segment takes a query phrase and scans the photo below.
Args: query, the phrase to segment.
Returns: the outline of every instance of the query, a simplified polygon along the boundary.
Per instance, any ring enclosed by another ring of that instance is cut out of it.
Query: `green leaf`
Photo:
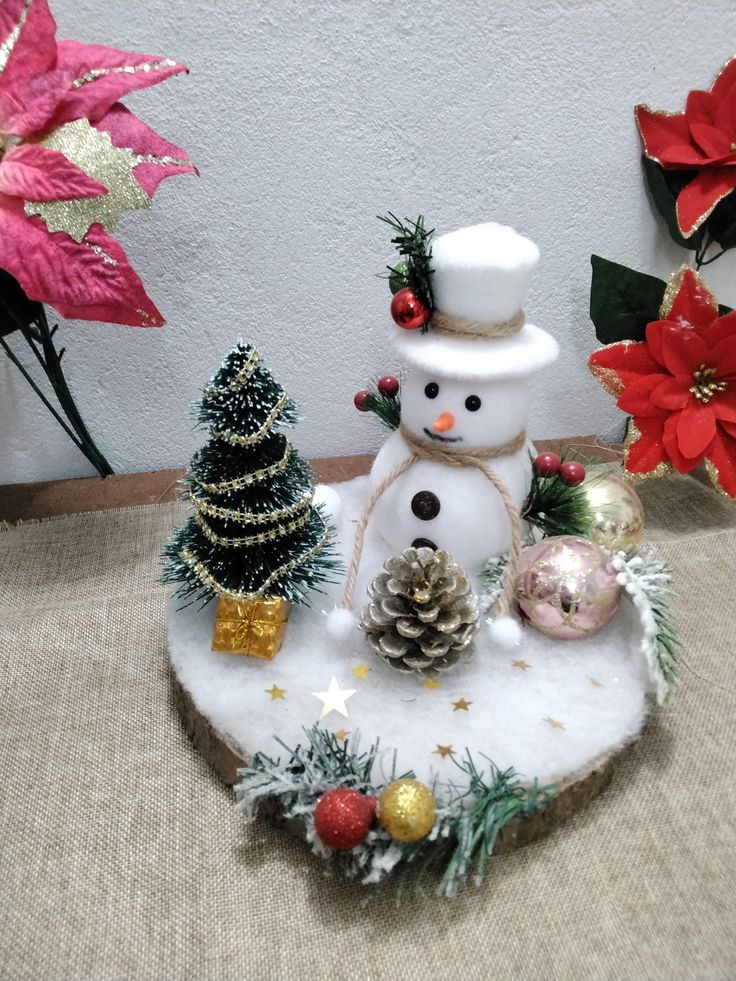
[[[707,229],[723,251],[728,251],[736,246],[736,193],[732,192],[719,203],[706,221]]]
[[[679,228],[676,212],[676,200],[680,192],[696,175],[696,171],[666,171],[656,162],[643,155],[642,159],[645,177],[655,205],[667,224],[670,235],[676,244],[693,251],[698,249],[702,241],[704,232],[702,227],[688,238],[684,237]]]
[[[592,275],[590,301],[590,316],[596,328],[596,336],[601,343],[608,344],[628,340],[643,341],[646,324],[659,318],[659,310],[666,287],[665,283],[660,279],[634,270],[596,255],[591,255]]]

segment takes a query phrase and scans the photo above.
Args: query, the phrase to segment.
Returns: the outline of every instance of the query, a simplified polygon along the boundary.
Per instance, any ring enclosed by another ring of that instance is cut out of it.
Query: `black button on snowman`
[[[420,331],[396,330],[393,340],[401,361],[409,370],[401,390],[401,423],[412,439],[446,450],[464,454],[496,448],[517,441],[517,449],[491,459],[492,469],[503,482],[518,509],[522,504],[531,480],[530,444],[523,443],[529,412],[528,377],[555,361],[559,345],[545,330],[523,321],[522,304],[539,255],[536,245],[507,226],[487,222],[435,238],[432,245],[432,287],[436,310],[461,329]],[[479,572],[489,558],[509,551],[511,537],[508,515],[498,492],[478,469],[421,458],[387,488],[376,503],[372,519],[394,553],[412,544],[444,549],[469,572]],[[370,476],[373,488],[413,453],[400,430],[390,436],[378,454]],[[513,321],[514,331],[499,337],[499,327]],[[472,330],[470,334],[461,330],[466,323]],[[431,538],[426,536],[431,521]]]
[[[411,501],[411,509],[414,515],[421,520],[426,521],[434,519],[440,513],[440,502],[438,496],[431,491],[423,490],[414,495]]]

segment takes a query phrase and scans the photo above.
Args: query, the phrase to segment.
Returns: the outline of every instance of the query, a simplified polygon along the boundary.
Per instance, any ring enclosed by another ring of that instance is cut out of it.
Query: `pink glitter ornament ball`
[[[588,540],[573,536],[554,536],[524,549],[521,554],[520,569],[516,585],[517,597],[523,618],[530,625],[549,637],[566,640],[586,637],[601,629],[614,616],[619,604],[622,588],[617,582],[610,554],[602,547]]]

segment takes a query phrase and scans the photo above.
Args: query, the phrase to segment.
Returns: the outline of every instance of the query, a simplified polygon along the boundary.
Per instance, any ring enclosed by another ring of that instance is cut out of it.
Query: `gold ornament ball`
[[[618,476],[592,477],[582,485],[592,514],[591,539],[611,551],[631,552],[639,541],[644,531],[644,515],[641,501],[632,487]]]
[[[391,782],[380,794],[378,800],[378,818],[381,825],[395,840],[403,842],[413,842],[425,837],[433,829],[436,813],[435,798],[428,786],[415,779],[402,779]]]

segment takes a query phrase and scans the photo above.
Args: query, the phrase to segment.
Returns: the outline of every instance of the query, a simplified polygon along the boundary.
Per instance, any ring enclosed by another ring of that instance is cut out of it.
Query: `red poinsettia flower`
[[[119,245],[108,233],[126,210],[148,207],[158,183],[168,175],[197,171],[182,150],[164,140],[117,101],[121,96],[187,70],[172,60],[70,41],[56,41],[56,26],[46,0],[0,0],[0,267],[16,278],[29,298],[52,305],[65,317],[156,327],[164,322]]]
[[[686,265],[671,278],[660,311],[660,320],[647,324],[645,342],[623,341],[594,352],[587,361],[593,373],[606,389],[618,397],[617,406],[633,417],[625,447],[625,467],[629,473],[644,476],[658,475],[674,466],[680,473],[688,473],[704,460],[713,482],[731,497],[736,497],[736,311],[720,317],[714,297],[695,271]]]
[[[635,112],[646,156],[667,169],[696,169],[701,172],[678,194],[676,206],[678,224],[684,237],[692,235],[722,199],[736,189],[736,58],[727,63],[715,81],[710,91],[693,90],[688,94],[685,113],[669,113],[638,104]]]

